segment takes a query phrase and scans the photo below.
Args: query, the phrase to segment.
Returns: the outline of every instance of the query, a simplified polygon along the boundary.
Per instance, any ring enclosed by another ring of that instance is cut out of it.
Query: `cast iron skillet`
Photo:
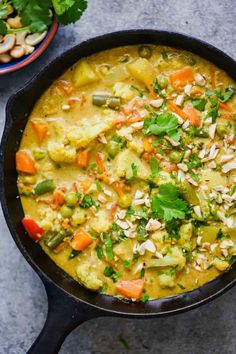
[[[236,81],[236,62],[231,58],[211,45],[186,35],[170,32],[151,30],[130,30],[111,33],[85,41],[60,56],[46,67],[23,88],[9,99],[6,109],[6,123],[1,145],[0,188],[0,193],[3,210],[10,231],[20,251],[41,278],[45,286],[48,297],[48,313],[45,326],[28,353],[35,354],[40,354],[44,353],[51,354],[58,352],[67,334],[78,325],[89,319],[101,316],[122,316],[136,318],[148,318],[174,314],[194,308],[215,298],[234,285],[236,280],[236,267],[234,266],[228,271],[214,280],[195,290],[176,296],[150,301],[145,304],[120,301],[115,298],[95,293],[81,286],[61,269],[55,265],[39,246],[26,235],[20,222],[23,216],[23,212],[18,194],[16,182],[17,176],[15,168],[15,157],[27,119],[35,103],[45,89],[69,67],[82,57],[107,49],[123,45],[148,43],[168,45],[191,51],[209,60],[227,72]]]

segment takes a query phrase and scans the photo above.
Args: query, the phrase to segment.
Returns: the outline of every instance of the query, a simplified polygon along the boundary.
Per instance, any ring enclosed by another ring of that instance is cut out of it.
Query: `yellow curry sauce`
[[[22,220],[27,232],[61,268],[86,287],[109,295],[125,297],[142,301],[177,294],[194,289],[211,280],[230,267],[236,254],[236,137],[236,105],[235,84],[224,72],[202,58],[187,52],[167,47],[150,45],[146,46],[129,46],[108,50],[82,59],[55,81],[37,102],[29,118],[16,159],[19,192],[26,217]]]

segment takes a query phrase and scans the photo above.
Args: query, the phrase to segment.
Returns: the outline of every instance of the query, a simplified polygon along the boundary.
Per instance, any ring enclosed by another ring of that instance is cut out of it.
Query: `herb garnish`
[[[205,98],[194,98],[193,100],[192,98],[192,103],[193,107],[200,111],[204,111],[205,109],[205,108],[207,101]]]
[[[150,134],[159,135],[164,136],[162,135],[167,134],[172,140],[179,141],[181,136],[180,135],[177,130],[179,126],[178,118],[174,115],[170,113],[164,113],[160,114],[152,114],[154,115],[149,118],[144,119],[143,134],[147,135]]]

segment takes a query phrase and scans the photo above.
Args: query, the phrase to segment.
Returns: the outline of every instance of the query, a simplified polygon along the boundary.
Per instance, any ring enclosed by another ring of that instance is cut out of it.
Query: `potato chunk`
[[[143,58],[140,58],[128,65],[128,69],[131,75],[139,81],[145,84],[146,85],[150,85],[154,80],[156,76],[155,70],[153,66],[147,59]]]
[[[90,226],[92,229],[94,231],[98,233],[106,232],[111,228],[112,222],[111,218],[109,218],[108,211],[102,210],[100,210],[97,217],[93,218],[90,222]]]
[[[124,261],[124,260],[128,260],[128,261],[132,260],[133,256],[133,243],[131,239],[127,239],[114,246],[113,250],[115,255],[117,255],[120,259]]]
[[[142,162],[136,154],[132,151],[128,149],[124,149],[126,150],[121,151],[116,157],[113,162],[114,178],[119,179],[120,177],[124,177],[128,180],[132,175],[132,169],[131,165],[133,164],[136,165],[137,169],[137,178],[145,180],[149,178],[150,174],[150,169],[149,165],[145,162]]]
[[[73,81],[75,86],[77,87],[81,87],[95,82],[99,80],[99,78],[95,71],[92,68],[86,61],[80,61],[76,66],[75,71],[74,69]]]

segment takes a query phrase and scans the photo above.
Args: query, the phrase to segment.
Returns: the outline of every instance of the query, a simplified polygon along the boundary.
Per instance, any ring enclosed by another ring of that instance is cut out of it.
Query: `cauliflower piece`
[[[98,290],[102,287],[103,283],[98,277],[95,271],[91,269],[90,265],[86,263],[81,263],[77,266],[76,271],[76,273],[79,280],[84,286],[92,290]]]
[[[128,147],[138,154],[139,155],[141,155],[144,151],[143,143],[142,141],[142,137],[140,136],[135,136],[137,137],[133,137],[132,141],[129,141],[128,143]]]
[[[137,166],[137,178],[145,180],[149,178],[151,171],[150,173],[150,168],[148,164],[146,162],[142,162],[139,158],[134,152],[129,149],[125,149],[119,153],[113,161],[113,165],[114,177],[115,179],[119,179],[121,177],[126,177],[126,179],[129,179],[132,175],[132,169],[131,165],[133,164]]]
[[[74,210],[73,214],[71,218],[71,225],[75,227],[79,225],[84,223],[86,220],[86,211],[83,209],[79,207],[76,207]]]
[[[85,147],[87,145],[99,135],[112,128],[118,120],[118,116],[113,112],[108,112],[110,113],[103,116],[96,115],[92,119],[81,121],[79,126],[71,126],[68,130],[66,135],[71,144],[77,149],[81,147]]]
[[[183,269],[186,263],[186,259],[183,254],[181,250],[177,247],[172,247],[171,249],[171,253],[169,253],[162,258],[158,259],[155,259],[147,260],[146,264],[147,268],[156,267],[157,267],[178,266],[178,270],[179,270]]]
[[[126,84],[122,82],[117,82],[113,87],[113,89],[115,96],[121,97],[123,100],[127,101],[131,100],[134,96],[134,91],[131,89],[129,84]]]
[[[81,61],[76,65],[73,76],[74,85],[77,87],[81,87],[95,82],[99,80],[99,78],[97,74],[89,64],[85,61]]]
[[[180,229],[179,230],[180,237],[179,242],[182,245],[189,241],[190,241],[190,240],[192,236],[193,231],[193,227],[191,223],[189,223],[181,225]]]
[[[224,271],[229,268],[229,263],[227,261],[219,259],[217,256],[213,261],[212,264],[213,265],[220,271]]]
[[[113,247],[114,254],[118,256],[121,260],[128,260],[128,261],[132,260],[133,256],[133,243],[131,239],[127,239],[117,244]]]
[[[54,142],[52,141],[48,143],[48,153],[50,158],[54,161],[60,163],[71,163],[75,162],[76,158],[76,150],[75,148],[70,146],[66,146],[61,142]]]
[[[162,274],[159,276],[160,286],[163,288],[167,288],[165,287],[172,288],[176,286],[174,285],[176,285],[174,280],[174,276],[169,274]]]
[[[90,228],[91,226],[92,230],[98,233],[101,233],[106,232],[110,229],[112,224],[112,220],[109,217],[108,211],[102,210],[100,210],[98,214],[95,218],[91,219],[90,224]]]

